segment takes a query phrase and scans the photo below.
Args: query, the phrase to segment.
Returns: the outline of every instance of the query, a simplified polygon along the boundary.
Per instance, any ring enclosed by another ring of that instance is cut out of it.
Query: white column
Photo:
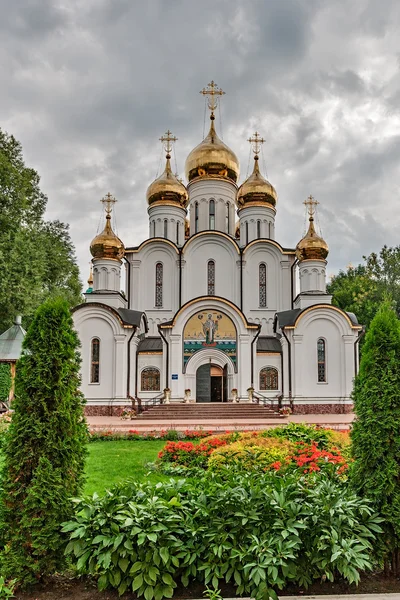
[[[126,345],[125,347],[126,339],[126,334],[118,334],[114,336],[115,348],[114,371],[115,375],[114,382],[114,399],[126,399],[126,383],[127,379],[126,366]]]

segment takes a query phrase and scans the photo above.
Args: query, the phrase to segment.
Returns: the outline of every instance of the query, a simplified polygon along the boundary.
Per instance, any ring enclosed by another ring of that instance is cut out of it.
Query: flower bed
[[[288,471],[297,471],[302,474],[326,470],[335,475],[343,475],[348,468],[349,442],[349,435],[304,424],[290,424],[283,427],[262,431],[244,432],[232,432],[206,438],[199,444],[179,442],[169,442],[158,456],[161,469],[165,471],[165,464],[169,465],[167,472],[171,473],[170,466],[208,469],[220,472],[231,469],[240,470],[263,471],[274,470],[282,474]]]
[[[198,440],[210,437],[212,432],[201,430],[186,430],[182,432],[174,430],[156,430],[148,432],[142,432],[132,429],[127,432],[120,432],[113,430],[90,430],[89,441],[101,441],[130,440],[152,440],[156,439],[167,440]]]

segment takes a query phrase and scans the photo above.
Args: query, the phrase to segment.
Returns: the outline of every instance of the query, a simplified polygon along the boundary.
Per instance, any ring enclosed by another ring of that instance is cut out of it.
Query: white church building
[[[93,272],[83,303],[73,309],[74,322],[82,344],[82,391],[86,397],[88,414],[113,414],[115,408],[130,404],[132,398],[146,400],[166,397],[167,402],[238,402],[279,400],[280,405],[290,405],[296,413],[349,412],[354,377],[358,367],[358,343],[363,330],[355,316],[332,305],[326,290],[327,243],[315,231],[314,215],[317,202],[311,196],[305,201],[309,216],[309,229],[295,248],[283,248],[275,238],[275,220],[278,206],[276,190],[260,171],[259,154],[262,140],[257,132],[250,140],[254,154],[254,169],[250,176],[239,186],[239,163],[235,153],[220,140],[215,129],[215,111],[222,91],[213,82],[201,92],[209,99],[210,127],[207,137],[188,154],[185,165],[186,185],[173,174],[170,163],[173,137],[169,131],[161,138],[166,150],[165,170],[147,189],[149,237],[137,246],[126,246],[112,229],[112,210],[115,200],[109,193],[103,200],[105,207],[105,229],[91,242]],[[125,268],[125,290],[121,291],[121,268]]]

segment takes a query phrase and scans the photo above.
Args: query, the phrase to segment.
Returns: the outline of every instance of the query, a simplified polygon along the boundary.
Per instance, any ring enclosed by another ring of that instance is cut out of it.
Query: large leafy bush
[[[75,519],[65,524],[63,530],[71,534],[67,551],[73,558],[79,571],[98,577],[99,589],[117,588],[120,594],[130,589],[147,600],[159,600],[172,597],[175,587],[181,583],[185,586],[196,580],[216,588],[221,581],[234,582],[237,594],[260,598],[267,597],[291,582],[306,586],[316,578],[325,577],[330,580],[339,575],[351,582],[357,582],[361,571],[372,567],[372,548],[380,520],[371,508],[368,501],[359,498],[345,486],[319,475],[310,475],[304,479],[288,474],[284,478],[269,472],[232,475],[228,482],[207,474],[201,479],[175,481],[155,485],[134,483],[125,487],[117,487],[105,496],[77,501]]]
[[[251,435],[247,437],[243,436],[241,440],[217,449],[212,452],[208,461],[208,467],[213,471],[225,469],[227,467],[238,469],[251,470],[259,470],[264,471],[271,468],[280,467],[295,451],[295,445],[288,440],[276,438],[265,438]]]

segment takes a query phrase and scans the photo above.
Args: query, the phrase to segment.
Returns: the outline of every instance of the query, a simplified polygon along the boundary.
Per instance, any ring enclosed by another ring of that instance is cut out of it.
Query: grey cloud
[[[400,89],[398,73],[390,70],[391,61],[398,65],[397,25],[400,14],[397,0],[351,0],[322,3],[315,0],[253,0],[205,0],[200,3],[185,0],[134,2],[127,0],[36,0],[2,1],[5,17],[1,22],[0,79],[4,83],[0,97],[0,126],[14,133],[23,143],[26,161],[42,174],[42,188],[49,195],[48,217],[69,221],[84,279],[87,269],[89,242],[96,232],[101,214],[100,198],[109,190],[119,198],[117,210],[119,234],[128,246],[139,243],[149,233],[145,191],[159,168],[161,151],[158,138],[169,127],[179,138],[176,149],[179,174],[183,174],[186,154],[201,140],[205,107],[198,92],[212,78],[228,92],[223,100],[222,125],[224,139],[237,153],[245,176],[249,159],[247,136],[258,128],[267,140],[263,148],[268,175],[278,191],[277,236],[282,245],[294,247],[304,230],[303,199],[311,192],[320,200],[320,222],[330,247],[329,267],[331,271],[360,260],[361,256],[396,238],[400,218],[395,197],[399,179],[398,100]]]

